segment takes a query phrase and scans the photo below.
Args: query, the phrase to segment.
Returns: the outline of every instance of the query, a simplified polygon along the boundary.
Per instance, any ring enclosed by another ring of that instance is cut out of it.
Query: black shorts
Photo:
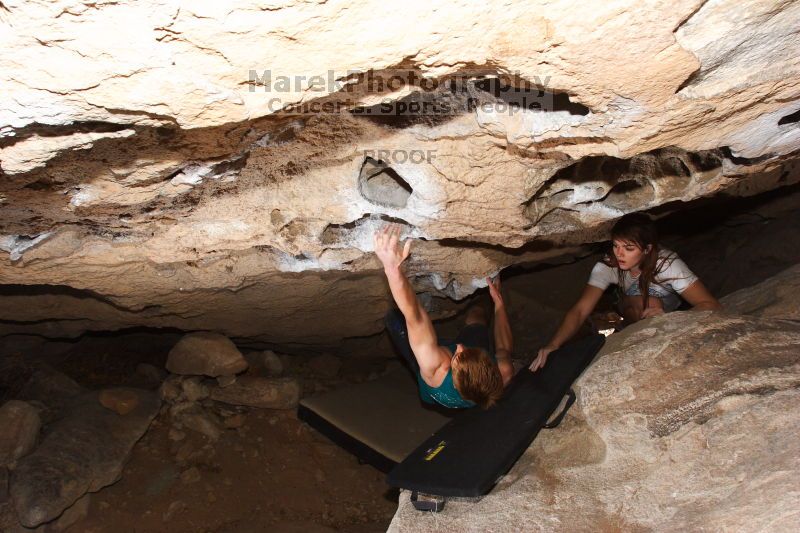
[[[408,364],[415,374],[419,374],[419,366],[409,344],[405,320],[401,312],[397,309],[390,309],[385,318],[386,327],[393,344],[401,356]],[[443,346],[451,346],[455,344],[462,344],[467,347],[480,348],[486,350],[491,358],[495,359],[494,352],[493,339],[488,326],[483,324],[465,325],[459,332],[455,339],[450,340],[438,338],[438,345]]]
[[[455,339],[450,342],[444,342],[446,339],[439,339],[439,345],[456,344],[463,344],[465,347],[485,349],[491,357],[494,358],[494,351],[493,340],[487,325],[483,324],[471,324],[465,326],[460,330]]]

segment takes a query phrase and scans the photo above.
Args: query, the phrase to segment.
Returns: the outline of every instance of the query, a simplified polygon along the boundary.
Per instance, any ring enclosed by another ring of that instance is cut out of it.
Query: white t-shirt
[[[674,252],[666,249],[660,249],[657,264],[657,271],[654,277],[654,282],[650,284],[649,293],[657,297],[670,299],[671,296],[680,294],[690,285],[695,282],[698,278]],[[594,266],[589,279],[588,284],[604,290],[613,284],[619,284],[620,280],[618,274],[620,269],[611,267],[600,261]],[[622,279],[622,289],[625,294],[639,294],[638,287],[639,277],[631,275],[630,271],[624,271]]]

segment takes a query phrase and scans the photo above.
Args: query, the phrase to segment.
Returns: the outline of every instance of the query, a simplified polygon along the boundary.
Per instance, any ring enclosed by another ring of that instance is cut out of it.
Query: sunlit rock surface
[[[401,493],[399,508],[389,532],[534,531],[664,531],[796,531],[800,523],[796,504],[800,486],[800,444],[796,438],[800,425],[800,324],[780,318],[778,310],[753,316],[703,312],[678,312],[644,321],[610,337],[597,359],[574,385],[579,398],[560,428],[542,433],[491,493],[478,501],[450,501],[439,515],[422,513],[411,508],[408,491]]]
[[[800,181],[796,155],[800,146],[800,5],[794,2],[681,1],[643,6],[636,2],[405,2],[236,2],[185,4],[171,1],[101,2],[4,0],[0,6],[0,91],[0,282],[3,287],[0,333],[27,332],[62,338],[86,332],[140,326],[215,330],[233,337],[309,347],[379,332],[387,294],[372,250],[371,233],[387,220],[400,222],[417,241],[409,267],[419,292],[460,300],[484,285],[483,278],[513,264],[576,254],[584,244],[601,240],[610,223],[624,213],[726,193],[745,196]],[[426,114],[373,115],[383,102],[428,105]],[[414,83],[387,88],[371,83],[394,75]]]

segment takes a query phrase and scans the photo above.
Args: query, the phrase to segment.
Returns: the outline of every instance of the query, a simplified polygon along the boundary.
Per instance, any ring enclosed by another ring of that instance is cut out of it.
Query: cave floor
[[[88,516],[70,528],[69,532],[172,532],[326,531],[337,530],[352,532],[385,531],[396,509],[397,497],[384,482],[384,474],[367,465],[360,465],[356,459],[296,419],[294,412],[252,409],[247,415],[244,424],[235,430],[227,430],[216,443],[210,444],[204,436],[191,432],[180,442],[170,442],[168,421],[162,416],[155,420],[147,434],[137,443],[120,481],[93,496]]]
[[[319,532],[342,531],[361,533],[386,530],[396,510],[399,493],[385,484],[385,474],[363,463],[296,418],[295,410],[274,410],[219,405],[238,412],[238,427],[226,429],[215,443],[204,435],[187,429],[174,431],[168,410],[164,408],[134,448],[118,482],[92,495],[87,515],[67,529],[68,533],[215,532]],[[143,334],[118,337],[84,338],[48,361],[90,389],[118,386],[143,386],[134,369],[139,361],[162,367],[176,336]],[[300,380],[308,394],[356,383],[385,368],[386,358],[346,357],[336,378],[327,379],[312,375],[304,363],[309,358],[298,356],[287,372]]]

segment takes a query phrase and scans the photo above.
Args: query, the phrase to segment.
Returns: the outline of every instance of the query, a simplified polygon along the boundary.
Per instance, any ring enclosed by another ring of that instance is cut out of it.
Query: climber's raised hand
[[[407,238],[401,250],[399,243],[401,226],[397,224],[388,224],[374,234],[374,247],[377,256],[387,271],[391,270],[398,269],[402,263],[410,255],[411,240]]]

